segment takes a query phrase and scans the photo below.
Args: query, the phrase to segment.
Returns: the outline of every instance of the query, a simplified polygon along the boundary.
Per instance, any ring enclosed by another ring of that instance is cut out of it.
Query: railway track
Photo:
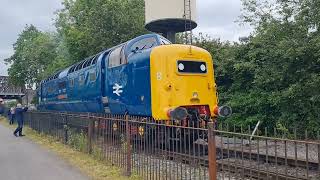
[[[226,148],[217,147],[217,168],[219,172],[224,173],[230,173],[239,178],[258,179],[276,179],[281,180],[312,179],[309,177],[320,177],[319,166],[319,162],[310,161],[306,161],[301,159],[295,158],[295,159],[287,157],[275,156],[268,154],[258,153],[247,151],[242,149],[238,149]],[[143,143],[136,146],[138,154],[139,152],[139,145],[144,149],[143,152],[149,152],[147,156],[165,157],[166,159],[190,165],[196,165],[204,167],[208,167],[209,161],[207,155],[203,155],[197,154],[191,155],[184,152],[182,153],[177,150],[175,153],[174,150],[166,150],[154,147],[148,147],[148,145],[142,145]]]
[[[297,158],[290,158],[286,157],[269,155],[245,151],[223,148],[217,148],[217,152],[224,155],[223,156],[222,158],[239,158],[244,157],[241,159],[247,159],[256,161],[260,162],[271,163],[281,165],[285,165],[293,167],[298,167],[307,169],[312,170],[319,170],[320,168],[319,169],[320,164],[318,162],[302,160]]]
[[[237,178],[262,179],[266,179],[289,180],[307,180],[312,178],[316,178],[317,173],[313,170],[307,171],[306,169],[303,174],[302,172],[297,173],[297,169],[288,167],[291,161],[286,165],[277,165],[270,162],[266,165],[269,167],[261,167],[258,162],[254,159],[249,160],[246,158],[242,159],[223,159],[217,160],[217,168],[218,172],[226,173],[230,173]],[[209,161],[207,156],[200,156],[200,157],[192,155],[164,150],[160,150],[160,154],[171,160],[177,161],[188,164],[193,165],[200,165],[204,167],[208,167]],[[270,156],[267,158],[276,160],[279,164],[279,159],[275,157]],[[282,171],[278,169],[282,169]]]
[[[235,174],[239,174],[239,177],[243,177],[257,179],[269,179],[288,180],[303,180],[305,179],[306,180],[310,178],[298,176],[300,177],[297,177],[293,176],[295,175],[282,174],[275,172],[263,170],[257,168],[251,167],[244,165],[244,166],[240,164],[232,163],[217,161],[218,169],[218,170]]]

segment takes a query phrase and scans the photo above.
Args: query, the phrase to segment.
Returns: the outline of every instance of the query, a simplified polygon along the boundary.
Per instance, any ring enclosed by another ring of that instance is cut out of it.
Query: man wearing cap
[[[22,133],[23,125],[24,121],[23,116],[23,112],[26,112],[28,108],[27,107],[25,108],[24,109],[20,103],[18,104],[17,105],[17,106],[15,110],[15,118],[18,124],[18,126],[14,132],[14,134],[17,138],[19,134],[19,136],[25,136]],[[16,134],[19,133],[18,135]]]

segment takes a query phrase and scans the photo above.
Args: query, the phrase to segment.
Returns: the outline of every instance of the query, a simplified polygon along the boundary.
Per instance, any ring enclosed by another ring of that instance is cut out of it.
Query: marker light
[[[201,71],[204,71],[202,72],[206,71],[206,67],[203,63],[200,67]]]
[[[227,117],[231,115],[232,113],[232,108],[228,106],[224,106],[218,107],[217,105],[214,109],[214,114],[219,116],[222,117]]]
[[[219,114],[219,107],[217,106],[216,105],[213,111],[216,116],[220,115]]]
[[[178,67],[180,71],[183,71],[184,69],[184,65],[181,63],[179,63]]]

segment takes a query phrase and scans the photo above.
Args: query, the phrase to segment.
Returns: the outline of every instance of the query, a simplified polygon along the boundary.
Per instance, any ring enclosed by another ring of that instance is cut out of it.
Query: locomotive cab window
[[[109,68],[115,67],[126,63],[124,52],[124,46],[120,46],[122,47],[119,47],[112,51],[109,57]]]
[[[136,42],[131,46],[130,50],[133,52],[137,51],[138,50],[143,50],[152,48],[156,46],[157,44],[157,40],[153,37],[149,37],[151,38],[145,38]]]
[[[170,41],[166,39],[161,37],[160,40],[160,44],[163,45],[168,45],[172,44]]]
[[[177,68],[179,73],[185,73],[202,74],[206,74],[207,72],[207,66],[206,62],[192,61],[188,61],[181,60],[177,61]]]

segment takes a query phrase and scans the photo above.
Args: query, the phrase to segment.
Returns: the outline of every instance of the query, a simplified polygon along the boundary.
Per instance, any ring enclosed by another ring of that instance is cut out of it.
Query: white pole
[[[260,122],[259,120],[255,127],[254,132],[253,130],[252,134],[250,138],[250,142],[251,141],[257,130],[260,123]]]

